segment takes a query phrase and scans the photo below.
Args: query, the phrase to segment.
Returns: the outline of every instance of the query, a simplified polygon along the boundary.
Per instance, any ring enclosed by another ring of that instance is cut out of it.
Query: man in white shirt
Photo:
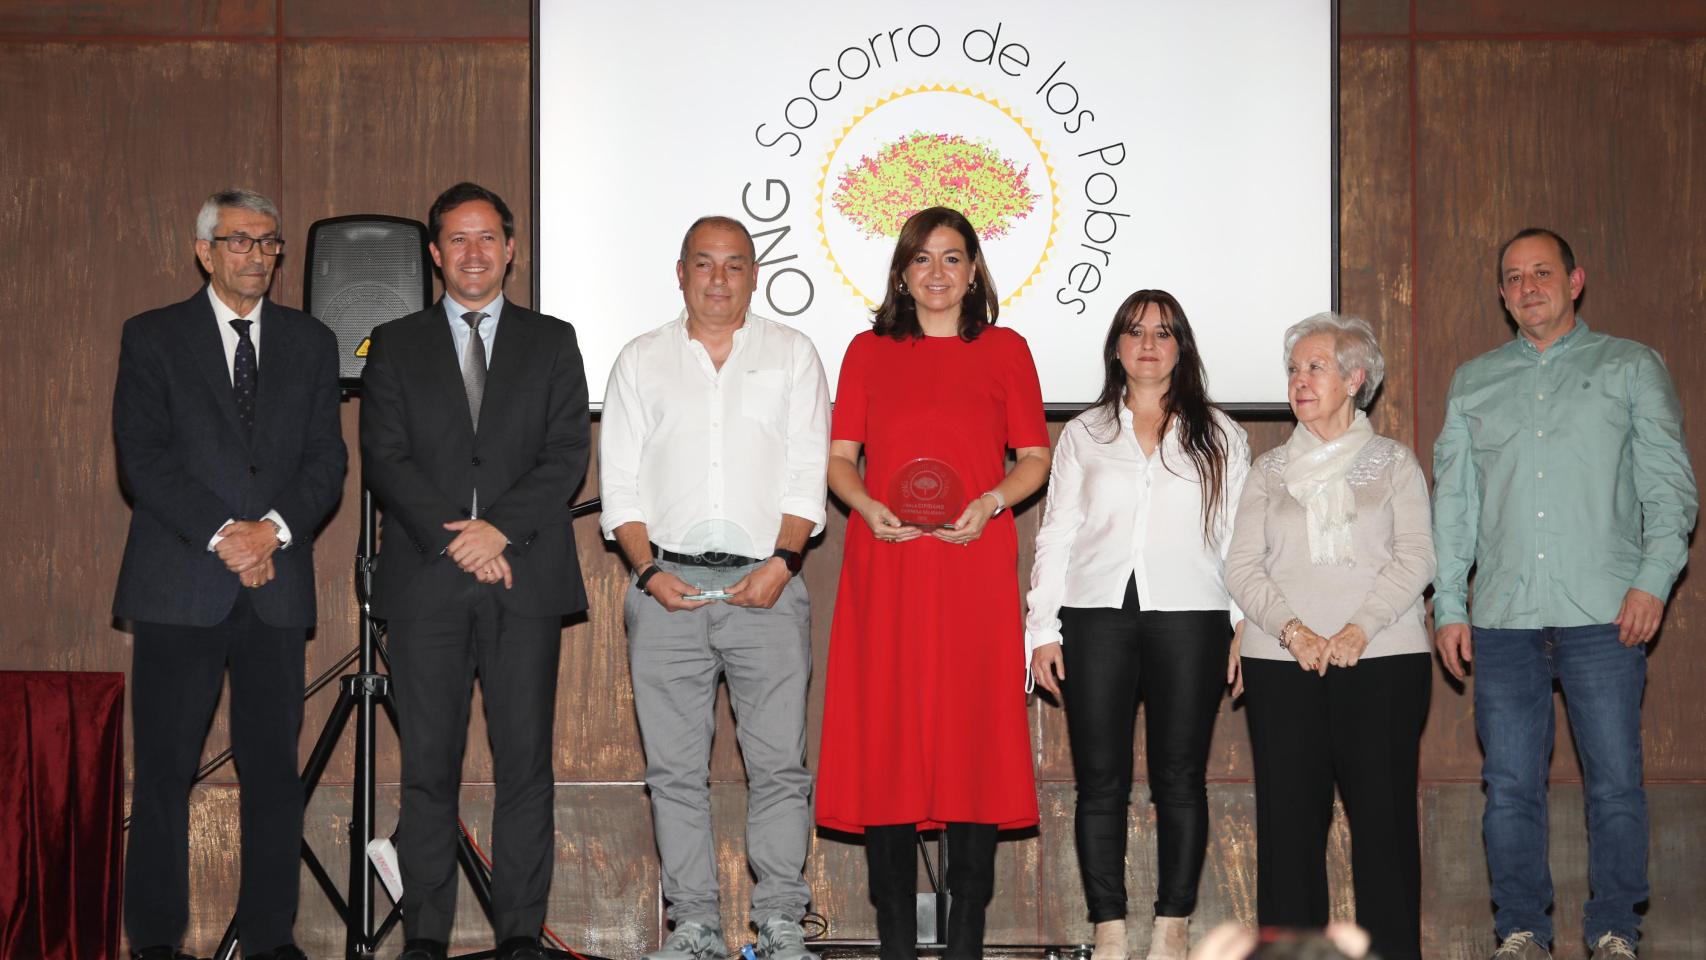
[[[757,878],[751,912],[760,950],[773,960],[816,960],[805,948],[800,922],[811,897],[802,873],[809,842],[811,775],[805,766],[805,704],[810,670],[809,597],[798,574],[806,541],[824,526],[830,406],[826,380],[817,353],[805,334],[748,311],[758,272],[753,239],[739,220],[706,216],[688,228],[676,270],[686,307],[678,318],[628,343],[615,361],[603,408],[600,454],[603,533],[616,541],[637,575],[624,600],[631,670],[666,900],[676,929],[648,960],[720,960],[728,955],[721,925],[708,778],[718,676],[727,677],[749,783],[746,855]]]

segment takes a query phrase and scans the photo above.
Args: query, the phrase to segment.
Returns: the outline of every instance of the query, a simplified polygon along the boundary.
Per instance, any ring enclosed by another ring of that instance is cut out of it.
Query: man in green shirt
[[[1547,767],[1554,740],[1553,681],[1561,683],[1583,771],[1591,859],[1583,931],[1595,960],[1633,959],[1640,923],[1634,907],[1647,898],[1647,806],[1642,781],[1640,706],[1646,672],[1645,645],[1658,629],[1673,583],[1686,562],[1687,539],[1697,514],[1697,491],[1683,439],[1679,403],[1661,357],[1648,346],[1591,331],[1575,312],[1586,278],[1562,236],[1531,227],[1506,242],[1499,259],[1501,296],[1519,332],[1512,341],[1461,366],[1452,380],[1444,425],[1435,446],[1434,539],[1438,562],[1435,596],[1436,645],[1448,670],[1461,680],[1470,661],[1475,663],[1474,706],[1487,796],[1483,825],[1501,960],[1541,960],[1550,956],[1552,887],[1547,858]],[[1468,610],[1468,575],[1476,567],[1474,612]]]

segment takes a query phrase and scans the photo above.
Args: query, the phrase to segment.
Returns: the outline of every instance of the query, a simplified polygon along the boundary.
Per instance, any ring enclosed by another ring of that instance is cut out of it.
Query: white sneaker
[[[1637,955],[1633,943],[1620,935],[1606,932],[1592,947],[1590,953],[1592,960],[1636,960]]]

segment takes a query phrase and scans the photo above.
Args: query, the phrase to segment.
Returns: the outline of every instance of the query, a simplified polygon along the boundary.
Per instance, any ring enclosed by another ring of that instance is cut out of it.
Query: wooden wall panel
[[[0,501],[0,527],[11,546],[0,557],[0,664],[15,668],[129,671],[130,635],[115,628],[109,612],[130,514],[118,482],[111,432],[111,401],[121,326],[127,316],[188,297],[203,282],[193,252],[194,216],[207,194],[234,181],[272,189],[277,123],[271,97],[242,102],[241,137],[215,137],[202,113],[180,105],[226,103],[226,85],[270,90],[276,74],[271,50],[247,44],[92,45],[20,42],[0,44],[0,88],[7,91],[0,113],[11,133],[0,139],[0,164],[10,189],[0,208],[0,231],[13,238],[11,269],[0,289],[0,316],[11,345],[0,361],[0,436],[5,436],[7,496]],[[224,747],[223,717],[209,736],[209,754]]]
[[[201,785],[192,790],[189,805],[189,888],[192,892],[185,944],[205,944],[204,951],[210,953],[235,915],[239,885],[241,829],[239,815],[239,792],[235,785],[221,783]],[[304,885],[312,882],[304,873]]]
[[[292,243],[318,218],[356,213],[382,213],[424,220],[437,193],[460,180],[474,180],[504,196],[516,218],[517,256],[505,291],[526,306],[531,282],[530,203],[529,57],[526,43],[460,45],[453,43],[301,43],[285,46],[281,67],[282,101],[283,205],[293,224]],[[284,303],[300,302],[301,264],[273,291]]]
[[[1618,33],[1677,33],[1706,31],[1706,8],[1693,0],[1636,0],[1619,3],[1604,3],[1597,0],[1566,0],[1545,4],[1518,4],[1493,0],[1414,0],[1416,29],[1426,34],[1524,34],[1549,36]]]
[[[1408,108],[1410,56],[1407,43],[1357,40],[1340,47],[1340,310],[1369,322],[1380,342],[1385,363],[1385,382],[1369,414],[1376,432],[1413,447],[1416,383],[1411,324],[1410,196],[1411,158]]]
[[[1339,28],[1341,39],[1364,38],[1371,35],[1403,35],[1409,33],[1412,2],[1408,0],[1339,0]]]
[[[530,32],[530,0],[486,0],[474,5],[447,0],[377,0],[365,3],[349,3],[338,0],[290,0],[281,10],[281,34],[288,37],[423,38],[454,38],[461,42],[469,38],[502,38],[526,41]]]
[[[277,0],[106,0],[92,3],[11,3],[0,5],[0,34],[77,35],[111,36],[132,39],[140,36],[207,37],[269,36],[275,31]]]

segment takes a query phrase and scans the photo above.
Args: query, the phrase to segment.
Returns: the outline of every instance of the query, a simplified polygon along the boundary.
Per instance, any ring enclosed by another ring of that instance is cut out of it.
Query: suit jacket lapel
[[[259,363],[256,406],[256,420],[253,437],[275,436],[273,422],[280,414],[285,391],[281,382],[296,352],[295,330],[283,319],[280,310],[269,300],[263,301],[259,336],[256,346]]]
[[[533,352],[535,330],[528,312],[506,301],[499,322],[481,406],[480,435],[487,434],[503,421],[505,408],[525,376],[527,361]]]
[[[237,411],[230,371],[225,358],[222,336],[217,327],[217,319],[204,286],[202,293],[192,298],[188,325],[184,332],[189,355],[208,381],[215,401],[229,427],[240,437],[245,433]]]

